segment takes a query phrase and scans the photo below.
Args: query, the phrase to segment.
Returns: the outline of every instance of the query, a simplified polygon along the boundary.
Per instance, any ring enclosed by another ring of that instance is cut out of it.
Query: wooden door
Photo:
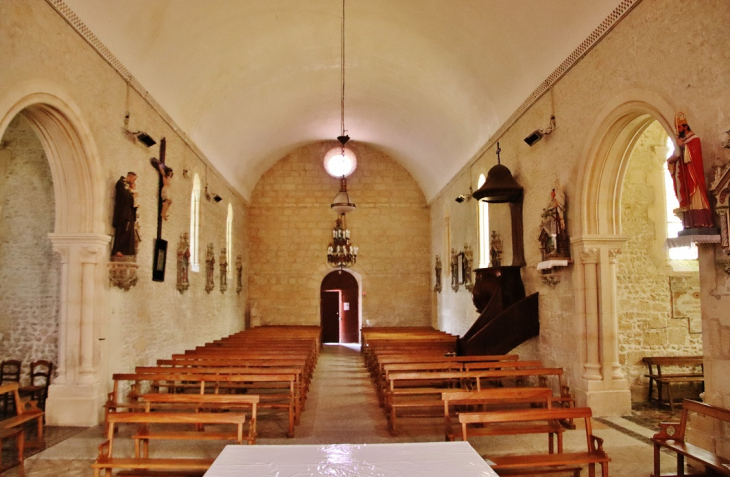
[[[359,298],[360,294],[358,282],[353,275],[343,270],[337,270],[329,274],[323,279],[321,287],[322,297],[327,292],[335,292],[339,293],[339,321],[338,340],[333,342],[350,343],[357,343],[359,340],[359,330],[360,326],[359,311]],[[322,316],[324,321],[324,297],[323,300]],[[325,332],[323,328],[323,337]]]
[[[322,338],[322,343],[340,343],[340,292],[335,290],[325,291],[321,291],[321,316]]]

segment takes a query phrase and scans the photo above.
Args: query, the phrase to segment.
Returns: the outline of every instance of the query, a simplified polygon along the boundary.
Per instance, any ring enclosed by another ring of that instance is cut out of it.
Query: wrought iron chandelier
[[[343,268],[350,267],[356,263],[358,247],[353,245],[350,241],[350,232],[346,226],[346,216],[343,212],[336,220],[336,224],[332,232],[332,242],[329,244],[327,252],[327,260],[329,265],[335,268]]]

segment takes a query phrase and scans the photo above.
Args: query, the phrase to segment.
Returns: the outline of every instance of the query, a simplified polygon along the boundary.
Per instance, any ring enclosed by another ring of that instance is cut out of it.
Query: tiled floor
[[[375,394],[357,350],[343,346],[326,346],[320,359],[302,417],[294,438],[285,438],[286,421],[278,415],[261,416],[259,420],[260,444],[282,444],[381,443],[423,441],[442,441],[442,418],[414,418],[402,420],[402,430],[397,438],[389,437],[383,412],[378,406]],[[611,458],[610,475],[617,477],[647,477],[652,469],[653,449],[648,440],[654,431],[623,418],[594,419],[594,433],[605,440],[604,447]],[[24,475],[29,477],[62,476],[91,476],[92,472],[89,466],[95,458],[98,445],[103,441],[102,430],[99,426],[84,430],[27,459],[23,468],[15,467],[3,473],[4,476],[13,477]],[[544,449],[546,444],[544,436],[511,436],[502,438],[478,438],[471,442],[480,454],[520,453],[532,448]],[[151,455],[184,455],[204,457],[215,457],[225,445],[217,442],[168,442],[162,450],[161,443],[151,445]],[[565,432],[565,450],[577,449],[584,444],[585,434],[580,430]],[[133,455],[130,439],[115,439],[115,455]],[[666,471],[672,471],[671,459],[667,455],[663,460]],[[132,430],[122,429],[119,437],[128,436]],[[8,447],[3,453],[4,457],[14,453]],[[49,439],[53,432],[49,429]]]

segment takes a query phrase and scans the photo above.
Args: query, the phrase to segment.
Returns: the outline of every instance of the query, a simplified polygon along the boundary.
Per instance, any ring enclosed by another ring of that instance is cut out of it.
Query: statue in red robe
[[[680,205],[679,211],[683,223],[684,229],[703,228],[713,227],[712,213],[710,209],[706,188],[700,138],[692,132],[686,120],[684,113],[680,112],[676,115],[675,124],[679,149],[679,154],[667,160],[669,171],[672,177],[675,193]]]

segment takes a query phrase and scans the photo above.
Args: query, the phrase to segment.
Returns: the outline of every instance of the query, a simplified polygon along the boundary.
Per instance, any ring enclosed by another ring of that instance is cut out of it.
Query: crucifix
[[[160,145],[159,159],[155,158],[151,158],[150,162],[154,168],[158,171],[160,177],[158,185],[159,190],[158,201],[157,232],[157,237],[155,241],[155,249],[153,269],[153,281],[164,281],[165,266],[167,246],[167,241],[163,240],[161,236],[163,219],[167,221],[169,209],[172,202],[170,189],[173,170],[165,164],[166,144],[166,138],[161,138]]]

